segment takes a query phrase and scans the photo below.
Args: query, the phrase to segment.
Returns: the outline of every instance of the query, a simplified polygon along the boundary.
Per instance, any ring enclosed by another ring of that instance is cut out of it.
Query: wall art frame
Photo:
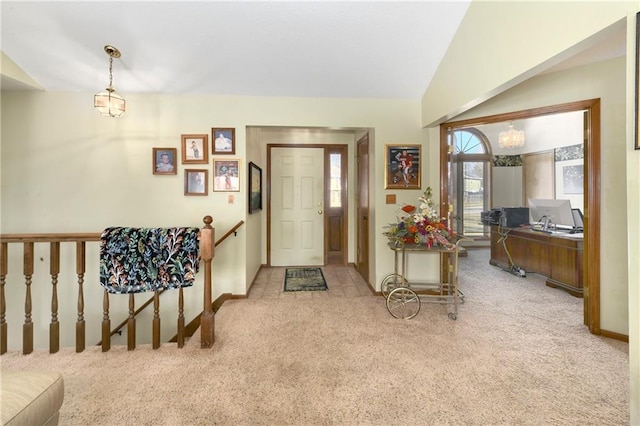
[[[176,168],[177,148],[159,148],[154,147],[152,150],[152,169],[154,175],[177,175],[177,166]]]
[[[181,134],[182,160],[182,164],[208,164],[208,134]]]
[[[217,128],[213,127],[211,132],[212,136],[212,155],[235,155],[236,147],[235,128]]]
[[[248,169],[249,167],[248,178],[248,197],[249,213],[252,214],[257,212],[262,209],[262,169],[253,162],[249,162]]]
[[[413,145],[391,144],[385,145],[385,189],[421,189],[421,145],[417,144]]]
[[[184,169],[184,196],[208,196],[208,169]]]
[[[213,183],[213,192],[240,192],[240,159],[213,159],[213,172],[214,176]]]

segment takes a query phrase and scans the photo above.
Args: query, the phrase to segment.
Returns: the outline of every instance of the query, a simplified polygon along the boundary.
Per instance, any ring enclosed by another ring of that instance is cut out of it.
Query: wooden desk
[[[523,228],[510,229],[500,228],[503,233],[507,233],[505,243],[514,264],[528,272],[536,273],[547,277],[546,286],[564,289],[574,296],[583,298],[583,240],[569,237],[558,234],[550,234]],[[491,226],[491,255],[490,264],[506,268],[511,266],[504,246],[500,241],[501,237],[498,226]]]

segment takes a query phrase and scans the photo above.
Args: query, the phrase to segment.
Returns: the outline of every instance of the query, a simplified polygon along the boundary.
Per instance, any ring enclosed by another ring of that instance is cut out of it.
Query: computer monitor
[[[537,223],[549,221],[557,226],[572,228],[574,227],[574,219],[570,202],[570,200],[564,199],[529,199],[528,202],[531,223]]]
[[[584,228],[583,221],[583,215],[580,209],[578,208],[572,208],[572,212],[574,221],[574,227],[577,229],[582,229]]]

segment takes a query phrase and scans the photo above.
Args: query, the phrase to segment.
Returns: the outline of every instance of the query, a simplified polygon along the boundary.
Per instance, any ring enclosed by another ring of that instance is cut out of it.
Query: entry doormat
[[[321,268],[287,268],[285,278],[284,291],[288,292],[301,291],[327,291],[327,285],[322,272]]]

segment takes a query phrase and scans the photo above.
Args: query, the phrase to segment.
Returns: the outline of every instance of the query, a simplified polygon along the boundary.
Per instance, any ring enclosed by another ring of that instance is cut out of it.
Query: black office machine
[[[517,228],[523,225],[529,225],[529,208],[525,207],[503,207],[501,211],[499,223],[500,226],[506,228]]]
[[[496,208],[498,209],[493,209],[489,211],[487,211],[481,212],[481,223],[484,225],[499,225],[499,223],[501,212],[501,208]]]

